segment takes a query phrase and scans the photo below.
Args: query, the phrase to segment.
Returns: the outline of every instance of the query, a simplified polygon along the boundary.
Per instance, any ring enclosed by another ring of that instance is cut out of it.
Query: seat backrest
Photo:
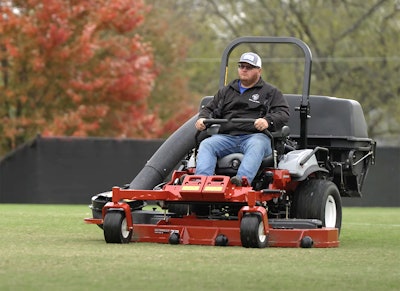
[[[206,105],[212,100],[213,96],[204,96],[201,100],[199,108],[199,110],[203,108]]]

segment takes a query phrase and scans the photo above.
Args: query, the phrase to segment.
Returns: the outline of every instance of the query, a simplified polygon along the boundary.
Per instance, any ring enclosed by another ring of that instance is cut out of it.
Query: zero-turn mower
[[[309,95],[312,56],[309,47],[299,39],[288,37],[243,37],[232,41],[223,53],[221,65],[220,87],[225,86],[229,55],[236,46],[245,43],[261,43],[294,44],[303,51],[305,59],[303,89],[301,95],[285,94],[291,113],[289,124],[276,133],[268,133],[272,139],[273,154],[262,161],[259,171],[251,185],[243,177],[242,186],[233,185],[229,178],[235,175],[242,157],[240,153],[228,155],[218,161],[214,176],[203,176],[195,175],[196,146],[209,134],[217,133],[219,124],[230,122],[255,122],[247,119],[207,119],[208,132],[197,132],[194,125],[198,115],[192,117],[165,141],[130,184],[124,187],[113,187],[111,191],[92,196],[91,206],[93,218],[85,218],[86,223],[97,224],[103,229],[105,241],[109,243],[152,242],[156,243],[237,246],[252,248],[277,247],[338,247],[342,216],[341,197],[361,197],[361,189],[366,177],[369,166],[375,162],[375,142],[368,137],[366,124],[362,108],[357,101],[332,97]],[[203,98],[200,106],[204,106],[212,97],[208,96]],[[155,206],[150,209],[147,204]]]

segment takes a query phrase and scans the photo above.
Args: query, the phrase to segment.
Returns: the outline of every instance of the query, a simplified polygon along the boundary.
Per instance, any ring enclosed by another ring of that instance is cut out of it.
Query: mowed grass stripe
[[[0,204],[0,290],[208,290],[393,290],[399,290],[400,282],[400,229],[395,225],[400,225],[400,208],[343,208],[343,225],[340,238],[341,244],[339,248],[325,249],[296,249],[282,248],[248,249],[240,247],[221,247],[134,243],[123,245],[105,244],[101,229],[94,225],[85,225],[82,218],[91,216],[90,209],[85,205],[34,205]]]

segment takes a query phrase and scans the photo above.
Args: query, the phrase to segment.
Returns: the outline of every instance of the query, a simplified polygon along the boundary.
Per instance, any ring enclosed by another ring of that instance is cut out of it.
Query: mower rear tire
[[[104,218],[103,227],[105,241],[108,243],[129,243],[131,240],[133,231],[127,229],[127,223],[125,213],[121,211],[108,211]]]
[[[327,227],[338,228],[340,232],[342,220],[342,209],[340,193],[336,185],[331,181],[320,179],[310,179],[310,180],[303,182],[296,191],[294,201],[295,218],[304,219],[317,219],[321,221],[323,227]]]
[[[190,213],[190,205],[188,204],[182,204],[176,203],[178,204],[172,203],[168,205],[168,211],[169,213],[173,213],[176,217],[180,217],[191,214]]]
[[[263,221],[259,215],[253,214],[248,214],[242,217],[240,228],[240,235],[242,246],[248,248],[263,248],[267,247],[268,243],[268,237],[265,233]]]

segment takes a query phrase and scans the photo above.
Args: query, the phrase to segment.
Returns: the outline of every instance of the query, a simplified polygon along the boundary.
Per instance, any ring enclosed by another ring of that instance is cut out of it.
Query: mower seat
[[[224,156],[217,161],[217,165],[215,171],[216,174],[218,175],[235,176],[242,160],[243,158],[243,154],[241,153],[235,153]],[[260,166],[259,171],[264,169],[268,167],[273,167],[274,165],[274,161],[273,156],[272,154],[264,158]]]

